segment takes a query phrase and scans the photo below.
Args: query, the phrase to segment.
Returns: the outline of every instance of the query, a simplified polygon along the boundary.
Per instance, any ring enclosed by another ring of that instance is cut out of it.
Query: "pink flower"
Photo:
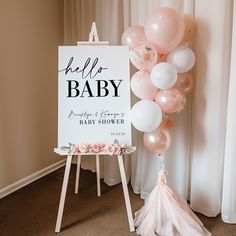
[[[80,152],[83,153],[87,153],[92,151],[92,147],[91,144],[81,144],[83,145],[79,145],[79,147],[78,147]]]
[[[80,153],[79,147],[78,146],[74,146],[72,150],[73,155],[74,154],[76,154]]]
[[[96,153],[103,151],[105,145],[100,143],[94,143],[96,144],[92,144],[92,151]]]
[[[112,155],[116,155],[120,154],[121,150],[121,147],[119,145],[109,144],[111,145],[106,145],[105,148],[105,152],[106,152]]]

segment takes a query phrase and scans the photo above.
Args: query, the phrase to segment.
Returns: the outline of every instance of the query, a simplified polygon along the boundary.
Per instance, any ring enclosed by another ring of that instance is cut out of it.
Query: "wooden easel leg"
[[[100,179],[100,167],[99,154],[96,154],[96,168],[97,182],[97,196],[99,196],[100,198],[101,194]]]
[[[55,232],[60,232],[62,219],[64,209],[64,205],[66,196],[67,189],[69,177],[71,164],[72,160],[72,155],[68,155],[67,158],[65,170],[63,182],[61,193],[60,201],[59,206],[57,217]]]
[[[128,216],[128,220],[129,224],[130,232],[134,232],[135,230],[134,226],[134,222],[132,212],[130,201],[128,190],[126,176],[124,166],[123,159],[123,155],[118,155],[118,160],[119,166],[121,177],[123,190],[125,201],[127,214]]]
[[[76,175],[75,190],[75,194],[78,194],[79,183],[80,173],[81,157],[81,155],[78,155],[77,158],[77,162]]]

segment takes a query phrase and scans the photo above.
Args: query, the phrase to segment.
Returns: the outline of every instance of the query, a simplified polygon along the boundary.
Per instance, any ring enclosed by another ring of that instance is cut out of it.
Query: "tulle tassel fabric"
[[[167,184],[166,175],[166,169],[161,169],[158,174],[158,182],[153,190],[146,199],[144,206],[140,210],[135,213],[135,225],[137,234],[143,236],[153,236],[157,235],[162,236],[210,236],[211,234],[188,206],[186,201],[176,192],[171,189]]]

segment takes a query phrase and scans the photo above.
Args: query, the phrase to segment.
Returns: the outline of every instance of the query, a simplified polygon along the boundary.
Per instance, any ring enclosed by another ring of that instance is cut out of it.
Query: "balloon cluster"
[[[137,26],[132,26],[125,30],[122,36],[122,44],[130,47],[130,61],[139,71],[134,74],[131,80],[131,89],[135,96],[141,99],[132,108],[130,114],[130,118],[133,125],[136,129],[144,133],[143,140],[146,147],[152,152],[156,154],[161,154],[169,147],[171,140],[169,130],[173,125],[173,118],[166,114],[179,112],[183,109],[186,102],[186,96],[192,89],[194,84],[191,72],[189,72],[195,63],[195,56],[192,50],[184,44],[188,42],[192,39],[196,30],[196,22],[189,14],[180,14],[174,9],[165,7],[160,9],[149,16],[147,21],[145,27]]]

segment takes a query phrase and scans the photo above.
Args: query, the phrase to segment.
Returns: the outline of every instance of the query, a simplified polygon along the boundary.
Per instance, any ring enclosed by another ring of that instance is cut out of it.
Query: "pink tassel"
[[[203,225],[202,223],[188,206],[186,201],[176,192],[171,189],[167,184],[166,175],[166,170],[163,169],[158,172],[158,182],[153,190],[145,200],[145,204],[140,210],[135,213],[135,225],[137,234],[144,236],[157,236],[155,235],[164,236],[210,236],[211,234]]]

